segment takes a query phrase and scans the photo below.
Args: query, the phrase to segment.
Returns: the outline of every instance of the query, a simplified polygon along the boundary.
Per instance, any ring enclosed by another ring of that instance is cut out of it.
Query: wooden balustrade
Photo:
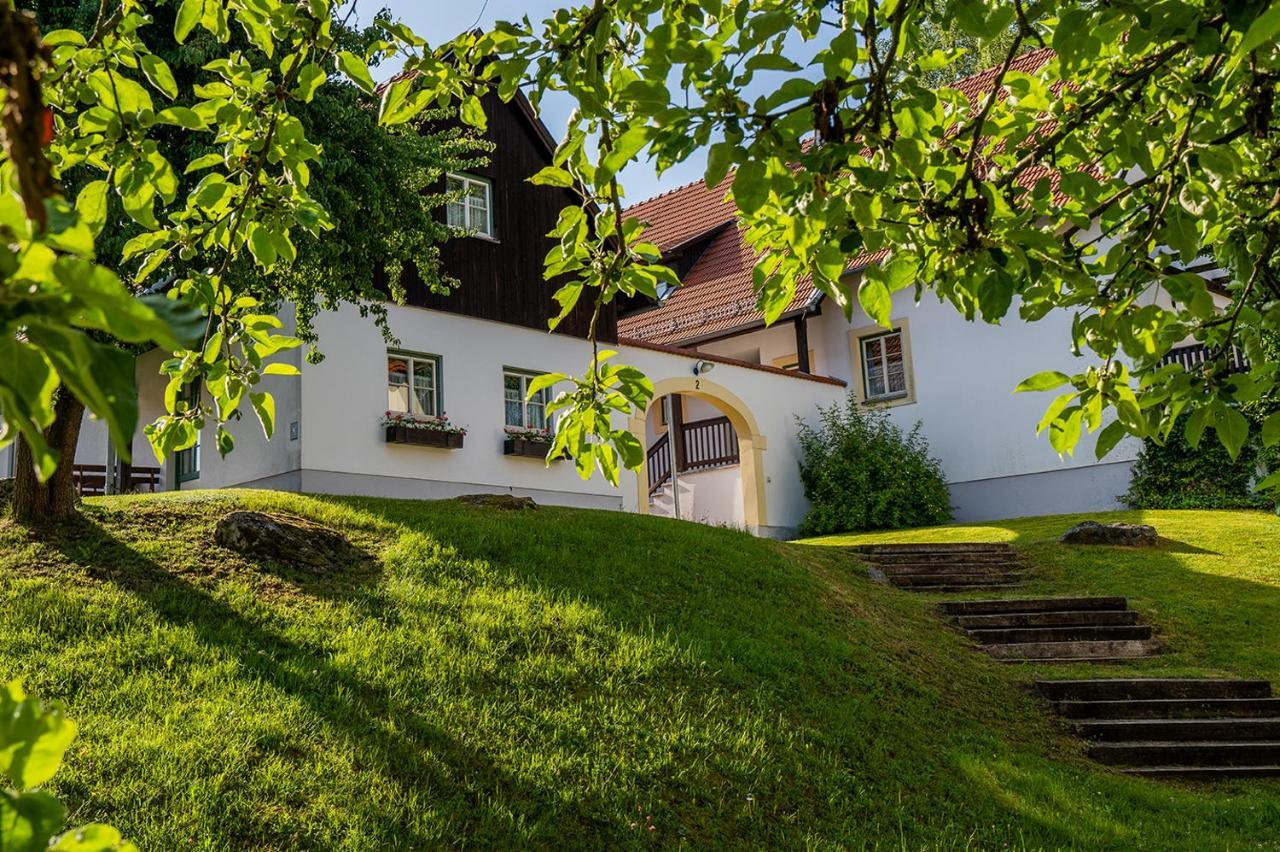
[[[1161,361],[1161,366],[1178,363],[1188,372],[1197,370],[1205,364],[1210,358],[1210,349],[1201,343],[1173,348]],[[1239,349],[1233,347],[1228,360],[1228,373],[1247,372],[1250,368],[1250,364]]]
[[[722,416],[682,424],[684,456],[679,473],[690,473],[738,464],[740,457],[737,435],[728,417]],[[646,461],[650,486],[650,496],[658,492],[671,478],[670,431],[660,436],[648,450]]]

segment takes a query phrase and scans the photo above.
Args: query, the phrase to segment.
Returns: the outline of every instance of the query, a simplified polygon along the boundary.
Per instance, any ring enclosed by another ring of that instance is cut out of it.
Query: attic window
[[[492,186],[490,181],[470,175],[449,174],[446,183],[446,192],[452,197],[447,206],[447,222],[449,226],[472,235],[494,238],[492,207]]]

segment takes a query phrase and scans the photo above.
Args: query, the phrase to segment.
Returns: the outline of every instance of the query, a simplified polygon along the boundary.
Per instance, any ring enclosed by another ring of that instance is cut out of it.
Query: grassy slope
[[[1126,595],[1165,644],[1165,653],[1155,658],[1108,667],[1039,666],[1039,674],[1056,675],[1122,676],[1126,673],[1255,677],[1271,679],[1280,690],[1280,518],[1260,512],[1139,511],[1101,515],[1054,516],[878,534],[809,539],[808,544],[833,545],[921,541],[1006,541],[1021,549],[1036,568],[1032,581],[1019,588],[1016,595]],[[1153,524],[1162,537],[1161,547],[1152,550],[1097,547],[1062,547],[1056,539],[1073,524],[1086,519]]]
[[[1029,671],[992,664],[935,621],[928,600],[871,585],[839,550],[761,542],[730,531],[635,516],[552,509],[517,515],[445,504],[322,499],[244,492],[92,501],[84,524],[50,541],[0,523],[0,673],[22,677],[33,693],[65,699],[83,732],[56,787],[81,820],[112,820],[147,848],[420,848],[434,846],[797,846],[1222,848],[1275,844],[1280,785],[1254,783],[1200,791],[1131,780],[1089,766],[1023,688]],[[1276,550],[1280,521],[1259,515],[1219,514],[1157,519],[1183,546],[1116,565],[1116,557],[1055,555],[1045,545],[1030,545],[1052,564],[1045,586],[1127,593],[1169,631],[1177,652],[1159,665],[1272,676],[1279,667]],[[345,529],[371,556],[368,565],[322,579],[243,561],[209,544],[212,523],[236,505],[295,512]],[[1250,624],[1205,622],[1177,592]],[[1041,533],[1029,523],[988,533],[1030,543]],[[1187,552],[1195,544],[1224,556]]]

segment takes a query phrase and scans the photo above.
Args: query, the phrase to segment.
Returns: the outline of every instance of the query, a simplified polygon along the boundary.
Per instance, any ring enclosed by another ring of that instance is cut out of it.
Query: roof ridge
[[[626,212],[659,199],[664,198],[691,188],[698,184],[705,184],[705,177],[703,177],[661,192],[630,205],[624,209]],[[705,191],[711,192],[713,188],[709,188]]]

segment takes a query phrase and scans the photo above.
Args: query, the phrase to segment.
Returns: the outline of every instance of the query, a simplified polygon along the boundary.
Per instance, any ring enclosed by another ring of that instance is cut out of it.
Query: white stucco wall
[[[1061,459],[1035,427],[1055,393],[1013,394],[1013,390],[1024,378],[1044,370],[1078,371],[1089,362],[1070,353],[1071,314],[1061,310],[1034,324],[1018,319],[1016,304],[1000,326],[965,321],[955,308],[928,295],[921,304],[914,304],[914,290],[895,293],[893,319],[908,321],[914,401],[889,408],[891,417],[905,430],[920,421],[932,453],[941,460],[952,489],[958,520],[971,520],[1060,511],[1084,511],[1117,508],[1115,497],[1127,487],[1129,468],[1141,445],[1136,439],[1125,439],[1100,465],[1095,458],[1096,435],[1084,435],[1074,454]],[[875,325],[858,307],[850,322],[828,301],[820,315],[809,320],[808,339],[823,372],[853,383],[862,381],[851,341],[854,332]],[[763,353],[779,345],[781,331],[794,350],[794,334],[790,324],[714,344],[726,350],[759,347]]]
[[[682,489],[681,517],[701,523],[738,528],[744,527],[741,470],[739,466],[683,474],[679,477]]]
[[[637,510],[635,474],[625,472],[620,488],[612,488],[598,475],[584,482],[567,462],[545,467],[542,461],[503,456],[503,368],[578,374],[587,367],[590,349],[583,340],[418,308],[391,306],[388,320],[401,349],[439,356],[443,381],[443,406],[452,423],[468,428],[463,449],[453,450],[387,444],[379,420],[387,406],[386,345],[373,323],[347,308],[318,317],[316,325],[326,357],[322,364],[303,366],[301,422],[301,487],[305,490],[427,498],[447,497],[480,490],[527,494],[548,503]],[[805,509],[796,466],[794,413],[807,414],[841,397],[842,387],[719,363],[706,381],[730,388],[748,408],[769,445],[763,456],[768,526],[774,534],[797,525]],[[623,346],[617,360],[641,368],[654,382],[673,377],[691,377],[695,356]],[[718,414],[703,400],[690,399],[690,419]]]

